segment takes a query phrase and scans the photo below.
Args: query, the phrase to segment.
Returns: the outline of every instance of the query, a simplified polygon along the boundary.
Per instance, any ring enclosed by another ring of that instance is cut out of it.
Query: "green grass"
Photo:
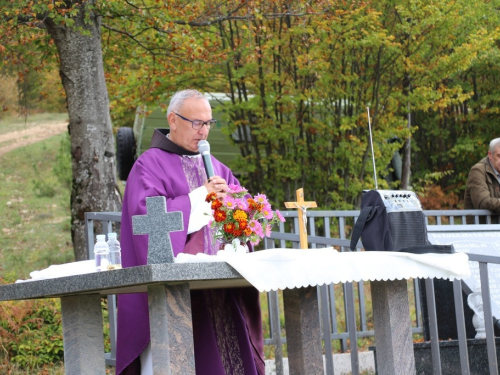
[[[13,282],[18,279],[28,279],[31,271],[42,269],[54,264],[70,262],[74,260],[70,229],[70,193],[68,188],[63,186],[53,172],[53,167],[59,163],[57,155],[61,142],[68,135],[62,134],[31,145],[14,150],[0,157],[0,229],[0,278],[5,282]],[[12,118],[0,120],[0,134],[36,126],[43,122],[67,120],[67,115],[36,115],[27,119]],[[59,363],[29,370],[30,374],[59,375],[64,373],[64,364]],[[17,368],[14,364],[2,361],[0,365],[0,373],[16,375],[26,374],[28,370]],[[1,336],[0,347],[3,347]],[[9,306],[3,305],[3,309]]]
[[[0,274],[6,281],[14,281],[20,278],[28,278],[31,271],[45,268],[52,264],[66,263],[74,260],[70,229],[70,213],[69,209],[70,199],[69,190],[61,185],[52,170],[56,162],[56,157],[62,138],[68,135],[62,134],[32,145],[14,150],[0,157],[0,196]]]
[[[40,114],[36,114],[32,115],[26,118],[21,116],[11,116],[3,118],[0,118],[0,135],[10,132],[19,131],[31,128],[31,127],[38,126],[43,123],[52,122],[62,122],[68,120],[68,115],[65,113],[44,113]]]

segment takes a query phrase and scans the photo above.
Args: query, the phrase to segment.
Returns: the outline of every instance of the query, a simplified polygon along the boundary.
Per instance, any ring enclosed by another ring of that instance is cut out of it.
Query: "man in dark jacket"
[[[465,192],[465,209],[486,209],[496,213],[500,214],[500,138],[496,138],[491,141],[489,147],[488,156],[484,158],[472,167],[469,173],[466,191]],[[495,221],[498,223],[498,216]]]

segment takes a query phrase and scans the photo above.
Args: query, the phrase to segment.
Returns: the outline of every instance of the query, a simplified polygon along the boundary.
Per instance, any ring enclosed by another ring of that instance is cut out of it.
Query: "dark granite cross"
[[[155,197],[146,197],[147,214],[132,216],[132,220],[133,234],[137,235],[144,234],[149,234],[147,264],[174,263],[174,258],[170,237],[170,232],[179,231],[183,231],[183,215],[181,211],[167,212],[166,198],[162,196]]]

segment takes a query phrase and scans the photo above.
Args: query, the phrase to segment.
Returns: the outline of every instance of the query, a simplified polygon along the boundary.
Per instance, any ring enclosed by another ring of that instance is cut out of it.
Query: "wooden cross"
[[[303,188],[296,190],[297,202],[285,202],[285,208],[296,208],[302,211],[302,215],[298,215],[299,222],[299,226],[300,246],[303,250],[308,248],[307,233],[307,219],[306,212],[308,208],[313,208],[317,207],[316,202],[308,202],[304,201],[304,197]]]

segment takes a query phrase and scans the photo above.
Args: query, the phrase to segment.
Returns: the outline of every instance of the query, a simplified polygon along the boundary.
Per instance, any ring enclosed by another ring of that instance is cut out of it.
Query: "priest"
[[[224,197],[230,183],[240,185],[228,167],[211,157],[215,175],[207,180],[202,158],[198,151],[198,141],[207,139],[210,128],[216,124],[208,101],[203,94],[195,90],[178,91],[172,98],[167,111],[167,119],[171,129],[156,129],[149,150],[142,154],[134,164],[127,180],[123,203],[121,231],[122,261],[123,267],[133,267],[147,264],[148,236],[132,234],[132,216],[146,214],[146,197],[166,196],[168,211],[179,211],[183,212],[184,230],[170,233],[174,256],[182,252],[193,254],[200,252],[214,256],[219,248],[219,243],[213,241],[214,235],[208,225],[210,206],[205,200],[206,194],[214,192],[220,197]],[[233,374],[264,375],[262,324],[258,291],[253,287],[192,291],[191,298],[196,374],[211,375],[229,375]],[[147,293],[118,295],[118,318],[116,374],[152,375],[149,319]]]

